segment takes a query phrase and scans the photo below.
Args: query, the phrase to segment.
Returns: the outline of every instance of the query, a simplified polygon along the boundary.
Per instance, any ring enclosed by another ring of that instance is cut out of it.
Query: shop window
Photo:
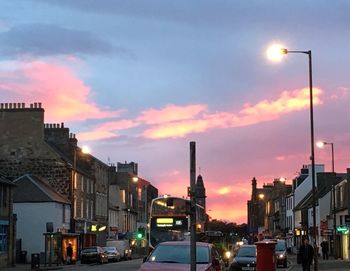
[[[7,246],[8,240],[7,242],[8,235],[7,237],[8,231],[8,226],[6,225],[0,225],[0,253],[3,252],[7,252]]]

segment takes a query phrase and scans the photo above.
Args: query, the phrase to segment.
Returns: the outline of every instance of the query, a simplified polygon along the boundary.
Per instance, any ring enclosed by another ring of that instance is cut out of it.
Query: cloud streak
[[[66,28],[51,24],[33,23],[35,24],[28,24],[18,25],[5,32],[0,33],[0,42],[2,45],[0,49],[0,55],[10,57],[21,57],[25,56],[42,57],[57,55],[73,55],[77,54],[82,55],[104,55],[113,53],[117,53],[123,56],[130,56],[132,55],[126,48],[113,46],[107,42],[92,34],[92,33]]]
[[[232,128],[246,126],[277,119],[286,114],[302,110],[309,107],[309,94],[308,89],[304,88],[305,89],[290,91],[291,92],[285,91],[275,100],[270,101],[264,100],[259,102],[254,105],[246,104],[243,109],[237,113],[231,112],[221,112],[211,113],[207,111],[205,106],[200,107],[203,110],[194,112],[192,119],[185,119],[173,122],[171,118],[168,122],[163,121],[160,125],[156,125],[146,130],[143,134],[144,137],[153,139],[166,138],[174,138],[183,137],[191,133],[197,133],[204,132],[210,129],[219,128]],[[315,87],[314,92],[314,105],[318,105],[322,103],[320,98],[322,94],[321,90]],[[165,111],[169,114],[168,108],[156,111],[152,109],[153,115],[162,115]],[[170,115],[176,115],[175,111]],[[176,112],[178,108],[174,108]]]

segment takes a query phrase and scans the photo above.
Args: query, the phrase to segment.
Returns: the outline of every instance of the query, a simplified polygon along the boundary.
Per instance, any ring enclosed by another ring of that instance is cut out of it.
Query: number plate
[[[242,267],[242,270],[255,270],[255,267]]]

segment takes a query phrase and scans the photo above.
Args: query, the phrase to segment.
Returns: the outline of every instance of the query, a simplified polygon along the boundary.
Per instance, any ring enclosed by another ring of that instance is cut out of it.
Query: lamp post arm
[[[293,50],[291,51],[287,50],[287,53],[301,53],[311,55],[311,50],[307,51],[297,51]]]

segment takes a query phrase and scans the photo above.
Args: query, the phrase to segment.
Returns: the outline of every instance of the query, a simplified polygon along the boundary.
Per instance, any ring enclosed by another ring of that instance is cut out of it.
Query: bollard
[[[276,241],[268,240],[264,241],[260,241],[255,243],[257,247],[257,264],[256,271],[267,271],[265,270],[272,271],[276,271],[276,261],[275,250],[275,246],[277,243]]]

